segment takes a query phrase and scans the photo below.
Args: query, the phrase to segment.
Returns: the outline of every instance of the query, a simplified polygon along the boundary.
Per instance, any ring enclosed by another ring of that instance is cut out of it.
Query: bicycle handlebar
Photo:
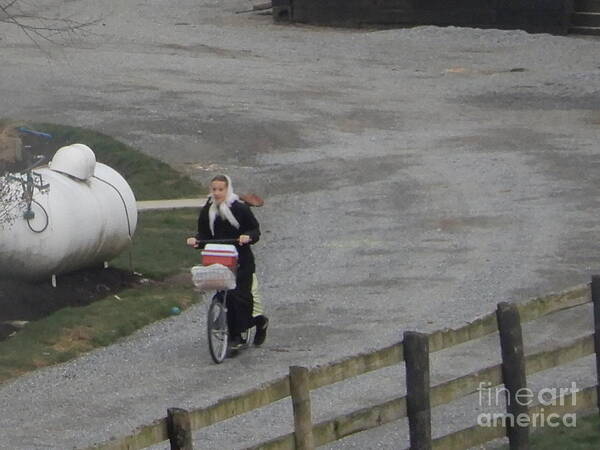
[[[198,244],[204,244],[217,243],[226,244],[239,243],[239,239],[214,239],[212,240],[196,240],[197,245]]]

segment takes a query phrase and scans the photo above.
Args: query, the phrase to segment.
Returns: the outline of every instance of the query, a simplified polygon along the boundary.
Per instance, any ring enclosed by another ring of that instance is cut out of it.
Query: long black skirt
[[[231,336],[235,336],[246,330],[254,325],[252,316],[253,306],[252,285],[254,273],[240,270],[236,277],[236,289],[227,292],[227,297],[226,304],[228,311],[227,316],[229,332]]]

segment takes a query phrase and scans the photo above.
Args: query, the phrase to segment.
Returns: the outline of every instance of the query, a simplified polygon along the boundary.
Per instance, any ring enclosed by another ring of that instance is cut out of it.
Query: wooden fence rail
[[[196,409],[188,413],[191,430],[197,430],[267,405],[290,396],[290,376],[285,376],[239,395],[227,397],[208,407]],[[366,430],[407,416],[407,402],[405,397],[399,397],[392,400],[331,419],[312,426],[313,444],[303,448],[322,445],[360,431]],[[309,391],[376,370],[402,363],[405,357],[404,346],[402,342],[381,349],[306,370]],[[526,375],[562,365],[598,351],[594,346],[600,346],[599,332],[576,340],[564,346],[527,356],[523,360]],[[494,387],[503,383],[502,364],[474,372],[431,388],[430,397],[431,407],[442,405],[475,392],[483,381]],[[541,297],[515,307],[521,322],[528,322],[554,312],[588,303],[593,296],[588,284],[559,293]],[[458,329],[445,329],[426,335],[430,352],[436,352],[489,335],[498,331],[497,313],[490,313]],[[145,448],[169,439],[169,421],[165,418],[148,425],[138,428],[134,434],[90,447],[96,450],[132,450]],[[442,448],[440,442],[473,442],[483,439],[489,440],[504,436],[507,430],[482,427],[472,427],[461,431],[456,437],[446,436],[432,441],[433,448]],[[285,449],[297,448],[293,432],[252,448]],[[596,321],[600,315],[600,307],[597,308]],[[600,358],[598,365],[600,371]]]

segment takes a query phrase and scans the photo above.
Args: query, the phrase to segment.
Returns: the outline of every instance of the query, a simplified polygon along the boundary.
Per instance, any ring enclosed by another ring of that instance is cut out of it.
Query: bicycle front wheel
[[[217,294],[213,298],[208,310],[207,331],[208,343],[210,354],[214,362],[218,364],[222,362],[227,357],[228,342],[227,311],[223,300],[221,300]]]

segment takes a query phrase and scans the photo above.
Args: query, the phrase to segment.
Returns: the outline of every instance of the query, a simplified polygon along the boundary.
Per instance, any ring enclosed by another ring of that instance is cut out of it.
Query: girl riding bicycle
[[[210,181],[210,193],[207,202],[200,212],[198,219],[198,232],[195,237],[188,238],[187,243],[196,248],[204,247],[197,241],[236,239],[238,254],[238,268],[236,276],[236,288],[228,292],[227,299],[228,312],[227,317],[228,327],[231,339],[231,347],[235,348],[244,344],[240,333],[256,325],[255,345],[260,345],[265,341],[268,319],[263,315],[253,316],[254,301],[253,292],[253,286],[256,282],[255,275],[255,262],[253,253],[250,246],[258,241],[260,237],[260,229],[259,224],[249,206],[242,202],[234,192],[230,178],[225,175],[217,175]]]

